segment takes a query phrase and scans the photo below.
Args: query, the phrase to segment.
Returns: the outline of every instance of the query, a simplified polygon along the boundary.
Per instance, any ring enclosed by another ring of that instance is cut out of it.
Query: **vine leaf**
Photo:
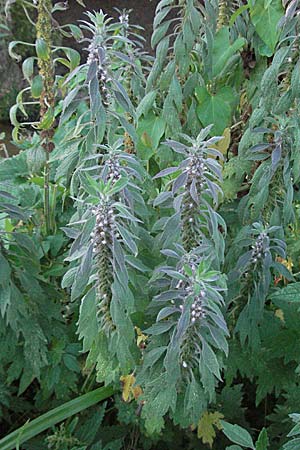
[[[250,13],[253,24],[257,33],[262,40],[266,46],[261,46],[260,51],[262,55],[270,56],[273,54],[276,45],[278,41],[279,33],[277,27],[279,21],[284,14],[284,11],[281,0],[274,0],[266,3],[265,0],[256,0],[254,4],[250,9]]]
[[[197,115],[203,126],[205,127],[213,123],[214,125],[211,131],[211,135],[221,135],[226,127],[231,124],[232,106],[235,100],[235,94],[233,88],[229,87],[223,87],[214,94],[209,93],[205,87],[197,87],[195,93],[199,104],[197,108]]]

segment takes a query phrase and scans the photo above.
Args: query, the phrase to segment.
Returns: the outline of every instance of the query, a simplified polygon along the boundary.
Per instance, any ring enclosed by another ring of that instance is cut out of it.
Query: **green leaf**
[[[256,450],[267,450],[269,441],[268,440],[267,430],[264,428],[263,428],[260,433],[256,442],[255,447]]]
[[[71,48],[65,48],[64,46],[63,50],[65,53],[67,57],[70,62],[70,67],[69,67],[71,71],[75,69],[80,63],[80,56],[79,52]]]
[[[113,395],[113,388],[109,387],[101,387],[79,397],[78,397],[46,413],[31,421],[26,422],[24,425],[0,440],[0,446],[1,450],[12,450],[16,447],[41,433],[51,427],[68,418]]]
[[[232,106],[236,98],[233,88],[229,87],[223,87],[214,94],[209,93],[205,87],[197,87],[195,91],[196,97],[198,101],[197,112],[199,119],[204,127],[213,124],[214,125],[211,131],[211,134],[222,135],[224,129],[231,124]]]
[[[280,306],[281,302],[288,303],[299,303],[300,301],[300,282],[294,282],[296,283],[291,283],[284,287],[280,289],[277,289],[270,297],[271,301],[278,306]]]
[[[119,192],[126,187],[128,183],[128,179],[124,177],[122,177],[114,183],[114,185],[110,187],[108,185],[107,188],[108,186],[107,192],[106,190],[107,195],[113,195]]]
[[[248,431],[237,425],[233,425],[227,422],[223,421],[221,421],[222,426],[222,430],[225,435],[229,439],[233,442],[247,448],[255,449],[253,441]]]
[[[75,281],[72,287],[71,296],[71,301],[73,301],[82,295],[88,283],[92,265],[92,246],[91,244],[83,257],[77,273],[75,279]]]
[[[250,6],[248,3],[247,5],[243,5],[238,8],[232,15],[229,22],[229,25],[231,28],[237,18],[239,16],[246,10],[250,8]]]
[[[277,25],[279,21],[284,14],[284,9],[281,0],[273,0],[267,5],[265,5],[265,0],[255,0],[254,5],[250,7],[250,13],[253,24],[257,33],[262,40],[266,45],[273,55],[276,45],[278,41],[279,34],[279,30],[277,29]]]
[[[19,62],[22,58],[20,55],[16,54],[13,50],[16,45],[34,46],[35,46],[35,44],[31,44],[23,41],[12,41],[9,43],[8,50],[9,54],[11,57]]]
[[[164,119],[160,116],[155,116],[153,112],[150,112],[146,117],[139,120],[138,124],[137,133],[139,137],[137,147],[137,152],[139,157],[144,160],[149,160],[155,152],[159,145],[161,139],[165,131],[166,123]]]
[[[46,60],[49,56],[49,49],[47,44],[45,40],[41,38],[38,38],[36,41],[36,51],[38,58],[40,58],[42,60]]]
[[[41,76],[40,75],[36,75],[33,79],[31,85],[31,89],[32,97],[35,98],[39,98],[42,92],[43,88],[43,81]]]
[[[282,450],[299,450],[300,442],[300,438],[295,438],[297,439],[294,439],[285,444]]]
[[[26,59],[25,59],[22,65],[22,68],[23,74],[25,78],[29,83],[34,73],[34,62],[35,58],[34,57],[30,57]]]
[[[91,349],[93,342],[96,340],[98,332],[97,311],[95,289],[93,288],[85,295],[81,302],[79,314],[78,329],[79,339],[83,339],[83,353]]]
[[[44,116],[42,121],[41,121],[39,125],[39,129],[41,129],[45,130],[50,129],[54,121],[54,109],[50,107],[49,107]]]
[[[8,305],[9,306],[11,298],[11,288],[10,284],[2,284],[4,285],[0,285],[0,312],[2,317],[3,317],[7,310]]]
[[[243,449],[239,446],[237,445],[233,445],[225,448],[227,449],[225,450],[241,450]]]
[[[136,110],[136,116],[138,120],[142,114],[143,115],[146,116],[151,108],[152,108],[154,102],[157,94],[156,91],[150,91],[143,97]]]
[[[212,58],[212,76],[214,77],[218,76],[229,59],[239,50],[243,47],[246,42],[246,39],[240,37],[234,40],[232,44],[230,42],[230,32],[228,27],[222,27],[216,34],[213,45]]]
[[[7,261],[1,253],[0,254],[0,284],[2,284],[8,281],[10,277],[11,271],[11,269]]]
[[[218,361],[216,356],[211,347],[207,344],[205,340],[203,340],[202,343],[202,352],[201,356],[205,365],[209,370],[212,373],[220,380],[221,380],[220,369]]]

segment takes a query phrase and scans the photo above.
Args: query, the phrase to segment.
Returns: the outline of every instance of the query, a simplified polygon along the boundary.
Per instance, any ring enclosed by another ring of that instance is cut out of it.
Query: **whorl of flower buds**
[[[206,317],[206,314],[203,307],[203,300],[206,294],[204,290],[201,290],[199,295],[195,297],[191,307],[191,323],[194,324],[200,320],[201,319]]]
[[[269,238],[267,234],[268,233],[263,232],[261,233],[260,233],[254,245],[252,245],[251,260],[251,262],[255,264],[259,262],[263,257],[265,252],[268,250],[269,246]]]
[[[197,360],[198,356],[201,351],[199,346],[197,342],[198,340],[197,328],[201,325],[202,319],[206,319],[206,313],[204,303],[206,295],[206,292],[203,288],[198,295],[194,294],[193,302],[190,308],[190,322],[188,327],[184,334],[183,341],[181,345],[180,354],[181,364],[184,369],[189,369],[193,370],[193,368],[197,367]],[[186,299],[192,295],[194,289],[191,285],[186,287]],[[185,307],[181,304],[180,308],[182,311]]]
[[[105,107],[109,106],[110,95],[108,85],[111,80],[108,74],[107,67],[107,63],[105,55],[105,47],[96,45],[93,40],[88,47],[89,54],[87,60],[87,64],[90,65],[95,62],[97,65],[97,76],[99,83],[99,88],[102,99],[103,104]]]
[[[94,208],[92,211],[96,218],[96,223],[93,231],[91,234],[91,238],[93,245],[93,251],[97,259],[97,283],[96,287],[98,306],[98,315],[102,328],[109,333],[114,327],[110,313],[110,305],[112,297],[111,288],[112,282],[113,284],[112,251],[113,242],[118,236],[116,229],[114,211],[109,203],[103,203]]]
[[[188,177],[185,186],[185,193],[183,198],[181,210],[182,232],[182,237],[184,248],[189,251],[199,245],[199,227],[198,223],[199,213],[199,204],[201,192],[205,186],[205,182],[203,176],[205,169],[205,162],[202,156],[193,155],[188,166],[187,171]]]
[[[106,162],[105,166],[107,169],[107,180],[110,180],[113,184],[121,178],[121,166],[119,161],[117,157],[117,155],[112,155]]]
[[[87,60],[87,64],[90,65],[94,62],[98,63],[99,56],[98,53],[98,45],[97,47],[93,41],[92,41],[89,46],[88,49],[89,52]]]
[[[190,162],[188,169],[188,175],[189,175],[187,183],[191,183],[193,179],[196,179],[196,181],[199,185],[200,188],[202,188],[204,184],[203,183],[202,179],[205,168],[205,162],[204,158],[200,155],[193,155]]]
[[[129,14],[125,11],[123,11],[121,15],[119,17],[119,21],[124,27],[125,28],[127,29],[129,26]]]
[[[108,74],[106,68],[100,64],[99,63],[97,74],[99,83],[99,87],[102,98],[103,105],[106,107],[109,106],[110,95],[108,89],[108,84],[111,80],[108,76]]]
[[[193,295],[194,289],[195,280],[196,272],[199,262],[199,256],[192,254],[188,254],[181,263],[183,264],[187,263],[192,272],[192,275],[188,277],[188,280],[180,280],[176,283],[175,288],[183,290],[183,302],[180,306],[180,309],[183,310],[184,304],[189,297]],[[190,312],[191,320],[190,319],[191,324],[195,324],[198,319],[204,318],[206,316],[203,305],[205,296],[206,298],[206,293],[204,289],[201,289],[199,294],[194,294],[194,297]],[[185,273],[184,268],[182,267],[178,269],[178,273],[183,274]]]

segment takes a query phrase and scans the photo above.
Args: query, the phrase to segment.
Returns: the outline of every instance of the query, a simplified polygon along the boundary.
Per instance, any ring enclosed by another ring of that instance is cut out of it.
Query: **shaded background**
[[[9,41],[14,40],[21,40],[27,42],[33,42],[35,38],[35,30],[33,26],[29,24],[21,7],[14,3],[11,11],[10,34],[4,39],[0,40],[0,156],[4,157],[3,143],[6,147],[10,155],[18,151],[11,143],[11,126],[9,120],[9,109],[14,104],[18,92],[25,86],[24,79],[21,68],[22,62],[18,63],[9,57],[7,49]],[[69,23],[79,25],[79,21],[86,18],[85,11],[98,11],[101,9],[109,16],[118,18],[118,12],[113,8],[131,10],[129,20],[131,24],[136,24],[142,26],[145,30],[140,32],[146,40],[145,44],[145,48],[148,52],[152,52],[150,44],[154,14],[159,0],[84,0],[86,8],[82,6],[75,0],[68,0],[68,7],[66,11],[55,11],[54,17],[61,25]],[[75,48],[86,58],[86,52],[81,51],[86,45],[86,43],[79,44],[72,39],[64,38],[62,43],[67,46]],[[27,53],[26,47],[18,47],[17,50],[21,55],[23,60],[27,57],[32,55]],[[3,18],[3,6],[6,0],[0,0],[0,19]],[[60,2],[62,0],[53,0],[53,3]],[[4,131],[5,137],[1,136]]]
[[[55,17],[60,24],[75,23],[79,20],[85,18],[84,10],[97,11],[101,9],[110,16],[118,17],[118,13],[115,11],[114,6],[121,10],[124,9],[132,9],[130,16],[130,23],[139,25],[145,28],[145,30],[143,34],[147,42],[146,48],[150,51],[150,41],[152,30],[152,25],[156,6],[160,0],[84,0],[86,9],[77,3],[76,0],[68,0],[69,7],[66,12],[55,12]]]

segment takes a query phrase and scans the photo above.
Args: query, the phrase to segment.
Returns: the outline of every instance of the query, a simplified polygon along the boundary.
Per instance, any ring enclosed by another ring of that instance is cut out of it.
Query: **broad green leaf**
[[[259,36],[269,49],[272,54],[278,41],[279,34],[279,30],[277,29],[277,25],[279,21],[284,14],[284,9],[281,0],[273,0],[266,6],[264,0],[255,0],[254,5],[250,7],[250,13],[252,21],[256,31]]]
[[[254,444],[252,439],[248,431],[237,425],[233,425],[229,423],[222,420],[221,423],[223,432],[226,436],[229,439],[233,442],[242,446],[248,448],[255,450]]]
[[[211,131],[211,134],[222,135],[224,131],[231,123],[232,107],[236,99],[235,93],[231,87],[223,87],[214,94],[209,93],[205,87],[197,87],[195,93],[199,104],[197,107],[197,114],[203,126],[205,127],[211,124],[214,125]]]
[[[228,27],[222,27],[216,34],[213,45],[212,58],[212,73],[213,77],[217,77],[222,70],[229,59],[239,50],[243,47],[246,42],[245,38],[236,38],[231,45],[230,40],[230,32]]]

